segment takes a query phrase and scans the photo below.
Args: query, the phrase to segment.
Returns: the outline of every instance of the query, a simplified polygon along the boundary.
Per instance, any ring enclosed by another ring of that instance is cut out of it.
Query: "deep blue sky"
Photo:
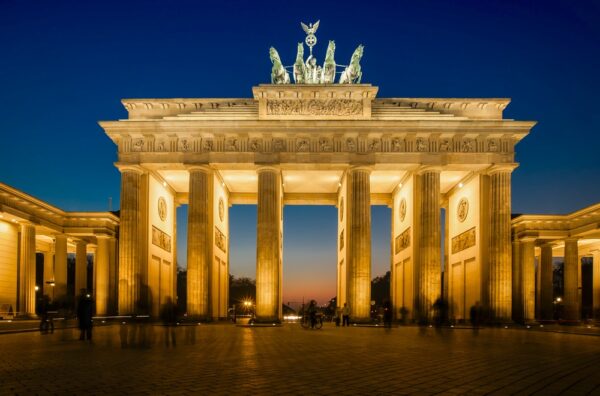
[[[101,2],[65,1],[44,2],[0,0],[0,180],[67,210],[107,210],[108,196],[114,199],[113,207],[118,208],[119,174],[112,164],[117,150],[95,122],[126,117],[119,99],[139,97],[250,97],[252,85],[269,81],[268,47],[274,44],[287,64],[293,62],[297,42],[305,37],[298,23],[320,20],[318,56],[322,61],[327,39],[337,40],[336,61],[345,63],[358,43],[365,44],[363,81],[379,86],[379,97],[510,97],[513,101],[504,114],[510,118],[539,121],[532,134],[517,146],[517,161],[522,164],[513,175],[513,212],[564,213],[600,201],[600,114],[596,95],[600,90],[600,2],[579,1],[424,1],[262,2],[138,1]],[[306,261],[322,263],[335,259],[335,234],[325,232],[336,225],[333,208],[291,208],[286,208],[286,253],[286,275]],[[232,213],[232,244],[241,243],[232,259],[232,272],[247,273],[242,257],[253,257],[255,207],[235,207]],[[383,208],[374,209],[374,238],[382,257],[374,259],[375,274],[388,266],[389,221]]]

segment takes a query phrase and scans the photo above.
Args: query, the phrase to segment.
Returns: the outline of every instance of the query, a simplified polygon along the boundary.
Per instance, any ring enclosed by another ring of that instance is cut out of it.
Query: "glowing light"
[[[166,187],[167,185],[166,181],[163,181],[163,187]]]
[[[39,286],[37,285],[36,284],[35,289],[36,292],[39,291]]]
[[[459,183],[458,187],[459,185],[459,188],[461,188],[465,185],[462,183],[463,182]]]

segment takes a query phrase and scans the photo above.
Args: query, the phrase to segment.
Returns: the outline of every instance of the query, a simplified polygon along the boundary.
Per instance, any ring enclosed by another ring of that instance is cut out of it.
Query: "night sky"
[[[596,95],[600,90],[600,2],[579,1],[450,1],[236,2],[165,1],[113,2],[54,1],[50,2],[0,0],[0,180],[66,210],[108,210],[108,198],[113,197],[113,209],[118,209],[120,178],[115,166],[116,148],[96,122],[127,117],[120,98],[169,97],[251,97],[251,86],[270,81],[269,46],[276,46],[285,64],[294,63],[296,44],[306,37],[298,23],[321,20],[315,52],[322,63],[327,40],[336,40],[336,61],[345,65],[357,44],[364,44],[363,81],[380,87],[378,97],[510,97],[512,102],[504,113],[507,118],[539,121],[532,133],[517,146],[517,160],[522,165],[513,173],[513,213],[566,213],[600,201],[600,117]],[[335,288],[336,242],[336,212],[334,207],[285,207],[284,300],[333,297]],[[256,206],[236,206],[231,209],[231,272],[237,276],[254,276]],[[389,208],[373,207],[373,275],[383,274],[389,267]],[[178,212],[180,265],[185,263],[185,207]]]

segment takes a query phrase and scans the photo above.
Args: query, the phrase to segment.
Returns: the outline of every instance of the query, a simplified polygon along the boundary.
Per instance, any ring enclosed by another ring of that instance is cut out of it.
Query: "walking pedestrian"
[[[342,327],[349,326],[350,309],[347,303],[344,303],[344,305],[342,311]]]

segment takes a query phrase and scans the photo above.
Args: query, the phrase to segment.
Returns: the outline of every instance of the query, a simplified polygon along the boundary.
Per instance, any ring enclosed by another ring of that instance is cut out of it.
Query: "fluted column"
[[[20,223],[20,252],[19,275],[19,306],[18,310],[21,315],[32,316],[36,315],[35,311],[36,291],[35,293],[36,269],[36,234],[35,225],[28,223]]]
[[[187,277],[187,307],[188,315],[200,319],[206,319],[210,318],[209,286],[210,288],[209,270],[212,258],[212,228],[213,174],[210,168],[198,166],[189,168],[189,197],[188,220],[188,249],[187,254],[188,258]]]
[[[139,297],[140,286],[136,280],[141,272],[141,231],[142,227],[141,220],[141,179],[143,172],[140,168],[132,167],[122,167],[121,172],[121,197],[120,220],[119,249],[118,288],[118,310],[120,314],[129,314],[134,312],[135,303]]]
[[[523,306],[523,290],[522,275],[523,273],[521,269],[523,264],[522,260],[521,249],[522,243],[516,238],[512,243],[512,271],[513,275],[512,280],[512,313],[513,319],[517,322],[522,322],[524,318]]]
[[[535,244],[533,240],[526,240],[522,242],[520,249],[521,263],[522,293],[523,315],[523,319],[526,321],[533,321],[535,318]]]
[[[272,167],[263,167],[258,170],[257,234],[256,302],[256,316],[258,321],[279,321],[281,317],[281,245],[281,180],[280,171]]]
[[[114,314],[118,312],[118,252],[117,239],[114,237],[110,237],[108,241],[109,247],[109,278],[108,291],[109,295],[108,300],[108,314]]]
[[[577,239],[565,239],[564,256],[564,295],[563,299],[564,303],[564,319],[574,321],[580,320],[580,302],[578,284],[578,269],[579,265],[578,246]]]
[[[593,279],[593,318],[597,320],[600,319],[600,250],[593,251],[593,269],[592,273]]]
[[[347,245],[346,249],[347,265],[346,269],[347,273],[346,281],[347,289],[347,303],[350,308],[352,322],[362,322],[370,320],[371,282],[371,215],[370,192],[370,177],[371,169],[359,167],[348,170],[347,179]]]
[[[490,196],[491,200],[490,209],[490,247],[489,252],[490,256],[489,267],[489,302],[490,320],[498,322],[511,321],[511,284],[512,280],[511,249],[511,170],[501,167],[490,170]]]
[[[109,267],[110,263],[109,257],[110,249],[109,245],[110,241],[108,236],[98,235],[97,238],[97,246],[94,265],[94,287],[96,307],[96,314],[101,315],[105,315],[108,313],[109,297]]]
[[[53,287],[50,283],[54,282],[54,254],[51,250],[43,253],[44,259],[43,284],[42,286],[43,294],[47,296],[52,299],[53,297]]]
[[[541,248],[540,263],[540,282],[539,286],[540,290],[540,320],[554,320],[553,289],[553,258],[552,245],[548,244],[544,244]]]
[[[75,286],[75,294],[78,296],[82,288],[87,290],[87,242],[82,240],[76,241],[76,253]]]
[[[440,237],[441,233],[440,218],[440,170],[436,168],[424,167],[415,177],[416,194],[415,217],[415,242],[418,246],[415,263],[416,279],[417,286],[415,297],[415,318],[419,323],[429,322],[434,318],[433,305],[441,296],[441,244]]]
[[[54,267],[54,278],[55,282],[54,295],[54,299],[63,300],[66,298],[67,290],[67,239],[66,235],[58,234],[55,237],[54,248],[55,252]]]

